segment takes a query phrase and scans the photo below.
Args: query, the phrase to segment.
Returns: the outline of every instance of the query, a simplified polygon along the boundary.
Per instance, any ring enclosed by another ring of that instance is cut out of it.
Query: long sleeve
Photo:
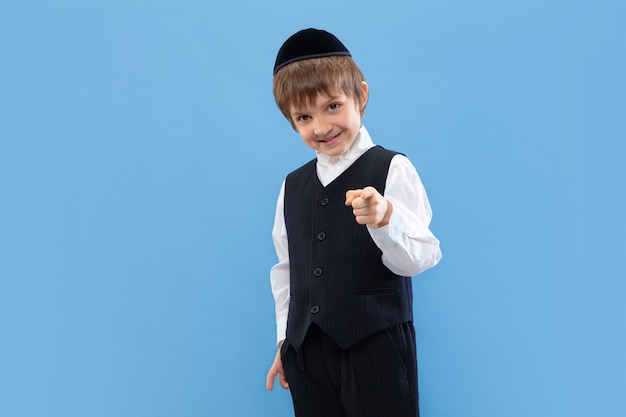
[[[285,338],[290,297],[290,276],[287,235],[284,216],[284,198],[285,184],[283,181],[276,206],[276,212],[272,235],[276,252],[279,262],[275,264],[270,271],[270,281],[275,303],[277,334],[277,343],[279,344]]]
[[[371,236],[383,253],[382,258],[383,264],[393,272],[399,275],[408,276],[414,276],[432,267],[438,263],[442,256],[438,240],[429,229],[432,213],[426,193],[418,174],[409,160],[404,155],[396,155],[391,162],[386,182],[384,197],[392,203],[393,210],[389,225],[381,228],[368,228]]]

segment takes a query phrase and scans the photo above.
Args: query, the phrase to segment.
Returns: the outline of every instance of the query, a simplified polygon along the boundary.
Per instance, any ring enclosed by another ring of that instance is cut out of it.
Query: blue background
[[[275,107],[271,91],[271,71],[279,45],[296,30],[312,26],[332,31],[347,45],[364,72],[372,93],[364,122],[377,144],[406,153],[416,166],[426,186],[434,212],[432,228],[443,244],[442,263],[414,279],[422,409],[425,417],[624,416],[626,412],[624,240],[625,40],[623,1],[541,1],[451,0],[362,2],[228,1],[5,1],[0,1],[0,416],[131,416],[289,416],[292,412],[287,391],[265,392],[265,376],[275,353],[274,309],[267,272],[276,260],[270,235],[276,198],[284,175],[313,156]]]

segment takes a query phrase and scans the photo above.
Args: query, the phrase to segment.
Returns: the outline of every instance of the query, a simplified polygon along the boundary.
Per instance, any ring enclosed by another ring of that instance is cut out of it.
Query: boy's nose
[[[315,123],[313,129],[314,134],[317,136],[323,136],[327,134],[331,131],[332,127],[332,125],[331,124],[326,122],[322,119],[318,118]]]

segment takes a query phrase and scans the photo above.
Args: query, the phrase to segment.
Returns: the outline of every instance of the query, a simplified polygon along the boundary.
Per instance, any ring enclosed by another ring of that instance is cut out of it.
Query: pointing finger
[[[346,193],[346,198],[345,205],[350,206],[352,205],[353,200],[361,195],[362,191],[362,190],[358,189],[360,190],[348,190]]]

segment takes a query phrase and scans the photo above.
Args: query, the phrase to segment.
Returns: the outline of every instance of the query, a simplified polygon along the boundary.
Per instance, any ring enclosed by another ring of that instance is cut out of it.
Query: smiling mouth
[[[331,142],[337,138],[338,138],[341,133],[339,133],[335,135],[321,140],[318,142],[325,143]]]

